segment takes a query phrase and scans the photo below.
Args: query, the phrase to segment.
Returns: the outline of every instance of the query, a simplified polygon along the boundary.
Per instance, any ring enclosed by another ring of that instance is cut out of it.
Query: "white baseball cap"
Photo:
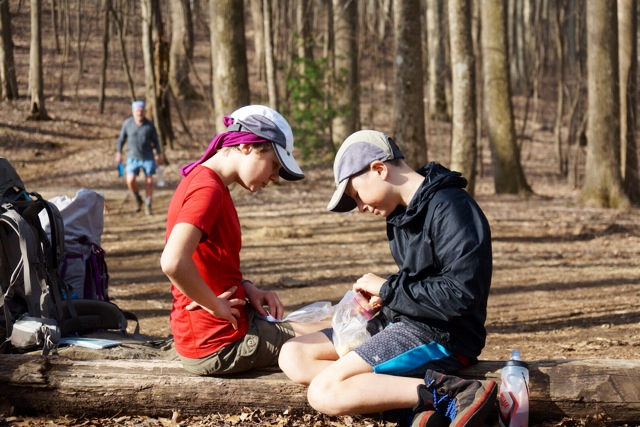
[[[282,166],[280,171],[280,175],[283,179],[291,181],[299,180],[304,178],[304,174],[299,166],[293,156],[294,144],[294,140],[291,127],[281,114],[269,107],[261,105],[250,105],[241,108],[233,112],[230,116],[233,120],[233,124],[227,127],[227,131],[244,131],[252,133],[273,142],[276,154]]]

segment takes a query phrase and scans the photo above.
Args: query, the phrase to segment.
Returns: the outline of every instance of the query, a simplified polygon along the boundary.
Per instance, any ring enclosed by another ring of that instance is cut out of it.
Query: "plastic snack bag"
[[[330,301],[318,301],[303,307],[291,313],[281,320],[276,319],[270,315],[262,318],[271,322],[281,322],[286,321],[302,323],[317,322],[324,320],[333,313],[333,307]]]
[[[370,335],[366,328],[368,320],[373,316],[373,311],[369,305],[367,300],[359,293],[348,291],[339,303],[335,306],[332,320],[333,336],[333,343],[337,353],[341,357],[345,355],[368,339]]]

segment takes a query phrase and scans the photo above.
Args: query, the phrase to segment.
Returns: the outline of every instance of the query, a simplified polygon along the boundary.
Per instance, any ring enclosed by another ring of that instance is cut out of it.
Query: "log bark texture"
[[[243,375],[219,377],[198,377],[187,373],[177,361],[128,359],[124,360],[73,360],[68,358],[27,355],[0,355],[0,398],[15,406],[17,413],[34,414],[111,416],[129,414],[170,417],[174,410],[184,415],[200,415],[218,412],[225,413],[239,412],[245,407],[257,407],[267,410],[281,411],[288,408],[310,410],[306,396],[306,387],[292,383],[279,371],[260,371]],[[583,418],[588,415],[605,414],[614,423],[628,423],[633,425],[640,420],[640,360],[551,360],[530,362],[530,422],[557,421],[564,417]],[[482,361],[457,375],[467,378],[499,380],[502,361]]]

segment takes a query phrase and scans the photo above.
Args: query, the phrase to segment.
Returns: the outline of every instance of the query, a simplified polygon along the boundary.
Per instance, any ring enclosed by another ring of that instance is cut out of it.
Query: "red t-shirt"
[[[198,166],[181,181],[173,196],[168,210],[166,230],[167,240],[175,224],[186,223],[194,225],[204,233],[192,257],[201,276],[217,296],[232,286],[239,286],[233,298],[245,298],[244,288],[240,284],[242,277],[240,268],[241,230],[237,213],[228,189],[214,171],[206,167]],[[247,333],[249,312],[246,306],[239,307],[238,330],[234,330],[230,322],[215,317],[203,309],[188,311],[184,308],[192,301],[172,284],[173,303],[170,320],[176,351],[184,357],[195,358],[205,357],[243,337]]]

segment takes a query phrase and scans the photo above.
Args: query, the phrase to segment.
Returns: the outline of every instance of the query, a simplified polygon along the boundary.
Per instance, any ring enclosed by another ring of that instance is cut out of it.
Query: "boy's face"
[[[256,191],[267,186],[271,182],[277,182],[281,166],[274,149],[263,151],[257,150],[249,144],[241,147],[240,152],[244,154],[238,170],[239,183],[245,188],[252,192]]]
[[[375,215],[386,217],[397,207],[397,203],[393,203],[389,185],[385,179],[386,173],[374,169],[353,176],[349,179],[349,183],[346,188],[345,193],[355,201],[360,212],[369,212]]]

